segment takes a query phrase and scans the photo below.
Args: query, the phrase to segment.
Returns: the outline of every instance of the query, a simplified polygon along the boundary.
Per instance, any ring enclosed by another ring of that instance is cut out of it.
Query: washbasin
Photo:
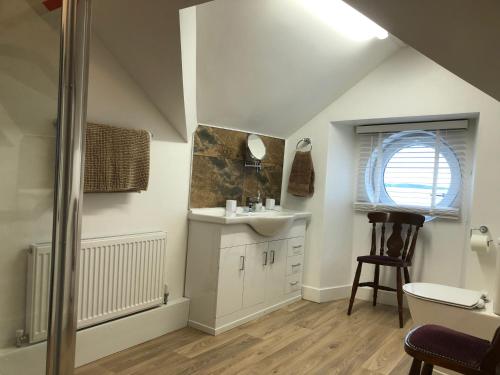
[[[240,212],[236,213],[236,217],[248,217],[249,219],[246,223],[254,229],[258,233],[264,236],[273,236],[289,228],[293,223],[294,219],[294,215],[289,213],[278,211],[261,211],[259,212]]]
[[[293,215],[263,215],[259,216],[252,216],[250,221],[246,223],[253,228],[256,232],[264,236],[273,236],[279,233],[288,229],[293,223],[294,219]]]
[[[276,235],[292,226],[294,220],[301,219],[309,220],[311,213],[283,209],[262,211],[258,212],[249,212],[239,211],[233,216],[226,216],[224,208],[200,208],[198,209],[191,209],[188,216],[190,220],[224,224],[247,224],[256,232],[261,235],[268,237]]]

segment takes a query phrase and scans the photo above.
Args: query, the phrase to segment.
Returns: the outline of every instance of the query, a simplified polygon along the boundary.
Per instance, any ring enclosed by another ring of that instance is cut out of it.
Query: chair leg
[[[357,267],[353,284],[352,289],[350,301],[347,315],[351,315],[352,309],[356,294],[359,283],[359,281],[361,274],[362,266],[362,262],[358,262],[358,266]]]
[[[404,273],[405,283],[407,284],[411,282],[410,277],[409,271],[407,267],[404,267]]]
[[[422,365],[422,361],[418,360],[419,359],[414,358],[412,365],[410,369],[409,375],[420,375],[421,365]]]
[[[397,275],[397,294],[398,308],[399,318],[400,328],[403,328],[404,324],[403,319],[403,303],[402,276],[401,267],[397,267],[396,269]]]
[[[376,306],[377,302],[378,291],[379,283],[380,266],[375,264],[374,286],[373,291],[373,306]]]
[[[421,375],[432,375],[433,373],[433,365],[428,363],[424,363],[424,365],[422,369]]]

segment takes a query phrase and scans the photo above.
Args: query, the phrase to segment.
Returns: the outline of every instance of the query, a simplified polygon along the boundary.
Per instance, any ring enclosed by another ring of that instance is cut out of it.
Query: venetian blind
[[[425,123],[425,126],[415,124],[400,126],[383,125],[379,126],[363,126],[358,128],[359,160],[355,209],[367,211],[376,210],[392,210],[414,212],[430,216],[458,219],[460,215],[467,157],[467,120],[461,121],[445,122]]]

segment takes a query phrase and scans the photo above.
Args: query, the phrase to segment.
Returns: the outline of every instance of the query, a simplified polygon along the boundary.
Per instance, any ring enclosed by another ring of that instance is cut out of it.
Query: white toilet
[[[408,303],[413,320],[416,325],[429,324],[438,324],[459,331],[488,340],[492,339],[496,329],[500,326],[500,316],[493,313],[493,303],[485,301],[485,297],[481,292],[436,284],[426,283],[410,283],[404,285],[403,289],[407,296]]]

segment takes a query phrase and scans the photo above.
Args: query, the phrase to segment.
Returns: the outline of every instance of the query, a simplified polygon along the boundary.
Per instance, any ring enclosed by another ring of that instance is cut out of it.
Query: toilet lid
[[[427,283],[410,283],[404,285],[403,289],[406,293],[418,298],[437,302],[463,308],[471,309],[475,308],[483,302],[482,298],[483,294],[478,291],[457,288],[444,285]]]

